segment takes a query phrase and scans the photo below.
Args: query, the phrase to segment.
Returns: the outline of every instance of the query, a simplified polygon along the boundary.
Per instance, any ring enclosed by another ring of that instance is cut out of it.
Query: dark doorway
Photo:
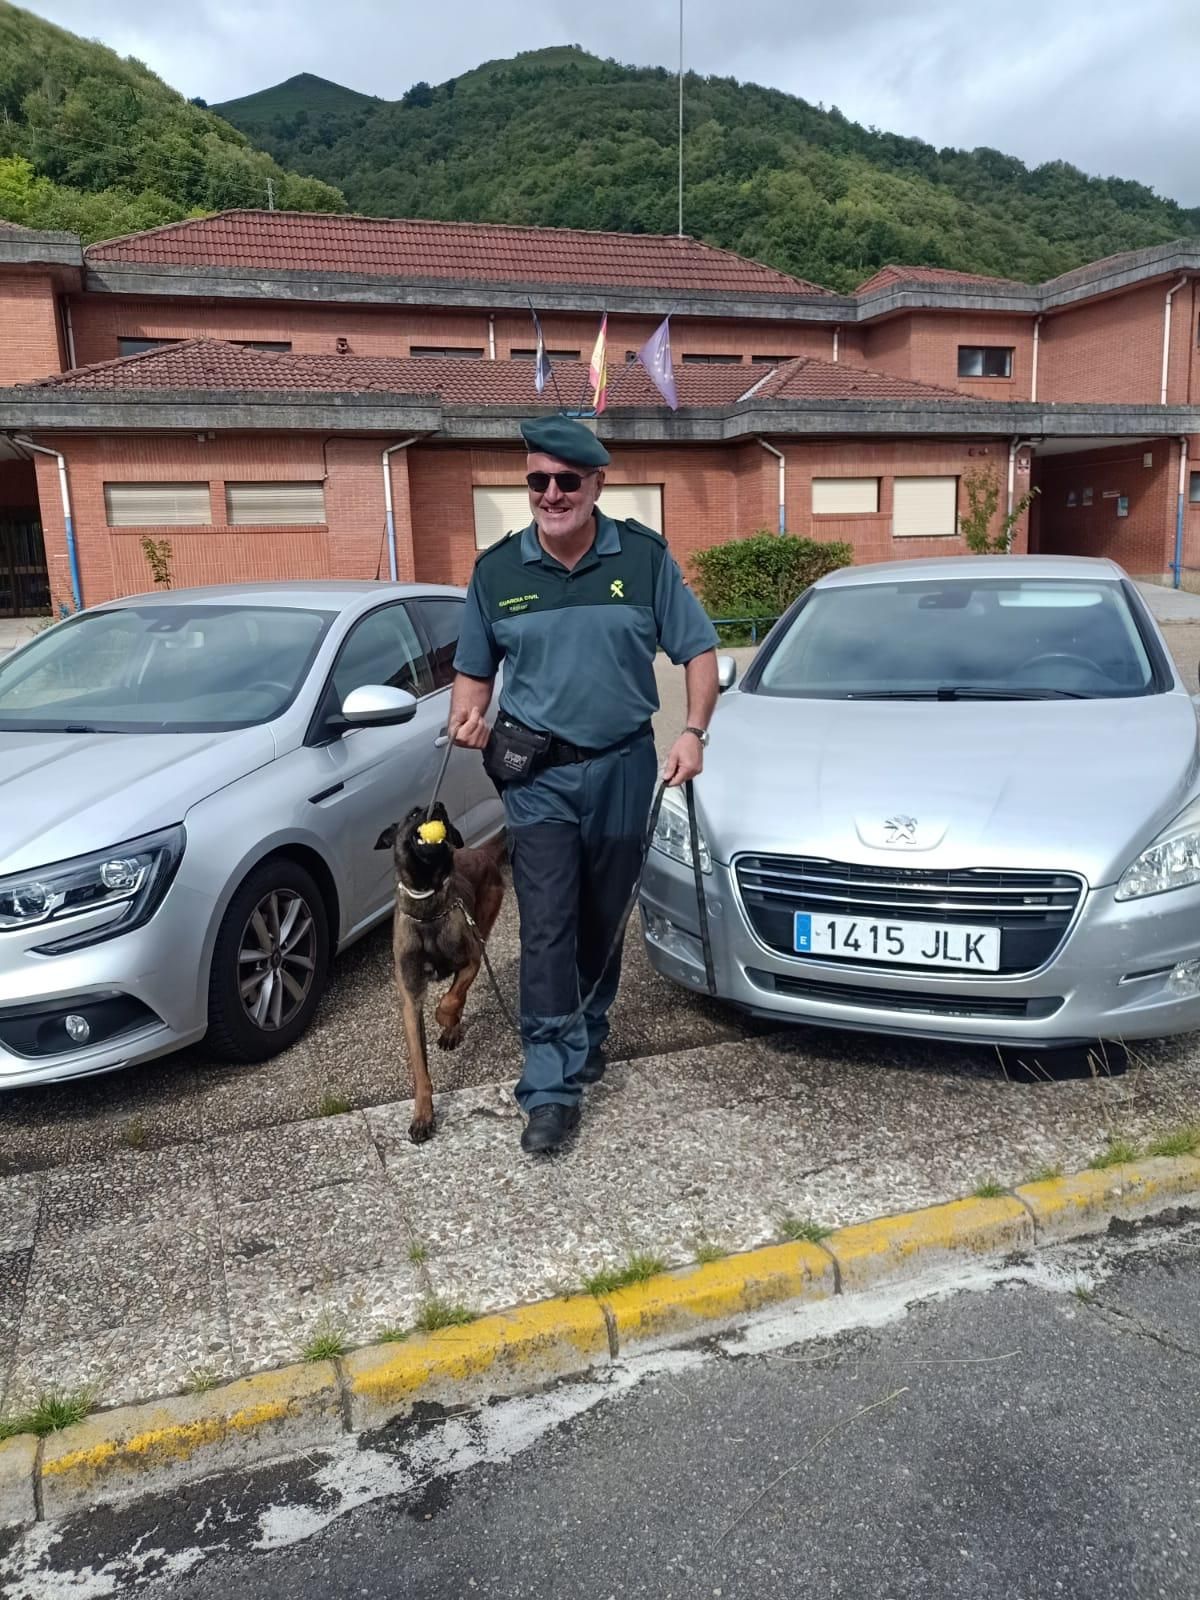
[[[40,516],[36,507],[0,506],[0,618],[35,616],[47,613],[50,608],[50,594]]]

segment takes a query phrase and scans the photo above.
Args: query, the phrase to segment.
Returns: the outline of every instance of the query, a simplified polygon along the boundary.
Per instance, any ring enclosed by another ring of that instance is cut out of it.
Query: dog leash
[[[651,808],[644,836],[641,861],[636,878],[600,969],[599,977],[560,1030],[543,1043],[560,1043],[581,1020],[602,984],[609,965],[624,936],[638,898],[667,784],[660,780]],[[715,995],[715,974],[698,847],[698,827],[692,781],[688,780],[684,786],[688,812],[693,871],[696,887],[701,942],[704,960],[707,992]],[[491,985],[505,1018],[519,1039],[521,1035],[520,1025],[502,991],[489,957],[486,943],[471,914],[459,899],[457,903],[479,944],[482,958]]]

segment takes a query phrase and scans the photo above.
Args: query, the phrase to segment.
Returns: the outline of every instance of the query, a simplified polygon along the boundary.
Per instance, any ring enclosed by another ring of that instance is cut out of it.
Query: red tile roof
[[[583,404],[587,392],[587,366],[578,362],[554,362],[554,384],[539,396],[534,389],[534,364],[527,360],[458,360],[439,358],[299,354],[256,351],[218,340],[198,338],[44,379],[36,386],[81,392],[208,391],[216,393],[376,393],[411,396],[435,396],[446,406],[519,406],[553,408]],[[743,364],[679,367],[675,375],[681,407],[729,407],[750,393],[784,399],[890,399],[963,400],[958,392],[861,368],[801,357],[765,372]],[[612,406],[661,406],[661,398],[640,365],[610,370],[609,401]]]
[[[405,279],[557,284],[706,292],[715,294],[826,295],[828,290],[691,238],[487,224],[263,211],[229,211],[93,244],[85,252],[88,261],[342,273]]]
[[[985,285],[1022,288],[1027,287],[1016,280],[926,266],[886,265],[858,286],[854,294],[859,296],[899,284],[911,284],[951,287],[958,286]]]

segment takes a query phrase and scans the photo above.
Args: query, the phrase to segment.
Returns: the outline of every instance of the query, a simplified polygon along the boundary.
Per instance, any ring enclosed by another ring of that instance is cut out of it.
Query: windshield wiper
[[[967,686],[940,686],[935,689],[860,691],[849,692],[845,698],[868,700],[925,700],[946,701],[969,700],[1025,701],[1065,698],[1079,699],[1093,697],[1078,692],[1061,689],[997,689]]]

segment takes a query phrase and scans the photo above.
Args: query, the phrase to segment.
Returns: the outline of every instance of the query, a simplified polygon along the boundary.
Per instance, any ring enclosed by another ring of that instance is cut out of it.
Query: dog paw
[[[460,1023],[450,1027],[444,1028],[437,1040],[438,1048],[445,1050],[453,1050],[461,1043],[463,1035],[463,1029]]]
[[[409,1132],[410,1141],[415,1144],[424,1143],[432,1137],[436,1129],[436,1122],[432,1112],[426,1115],[415,1117],[410,1125]]]

